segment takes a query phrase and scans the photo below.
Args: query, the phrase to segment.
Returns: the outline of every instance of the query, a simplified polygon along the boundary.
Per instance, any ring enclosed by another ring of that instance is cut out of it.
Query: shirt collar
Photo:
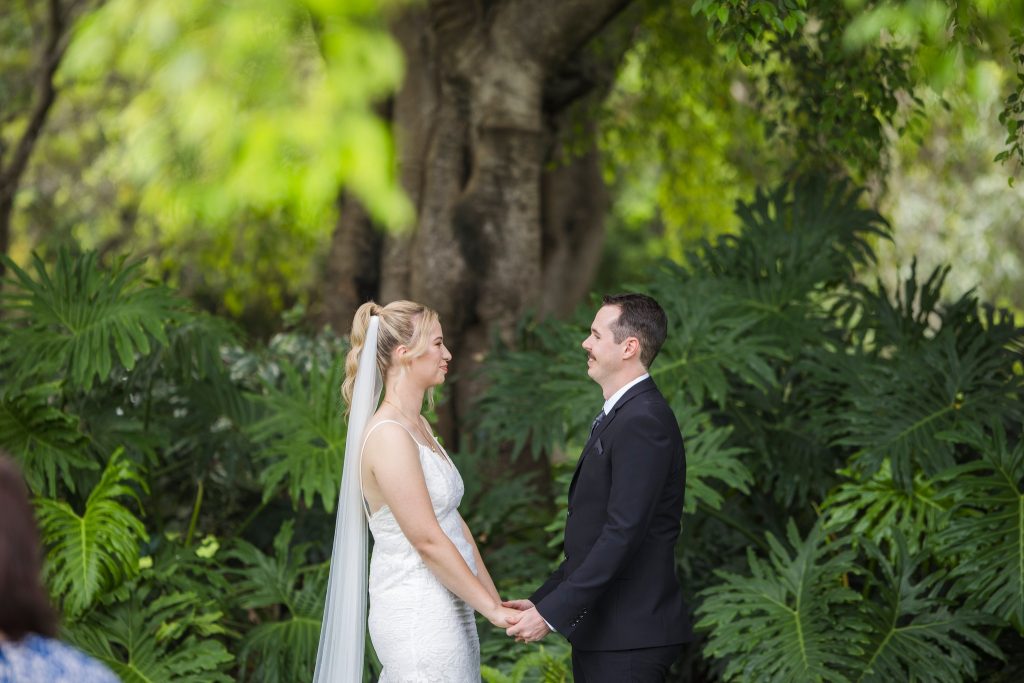
[[[604,402],[604,411],[605,415],[609,414],[611,410],[622,396],[632,387],[642,381],[650,377],[649,373],[644,373],[644,374],[629,382],[620,388]]]

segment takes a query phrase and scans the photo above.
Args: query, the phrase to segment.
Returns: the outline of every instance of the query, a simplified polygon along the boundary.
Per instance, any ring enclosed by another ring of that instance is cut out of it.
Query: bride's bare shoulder
[[[374,416],[366,427],[363,449],[363,457],[372,460],[383,453],[416,457],[417,453],[417,446],[408,430],[399,422],[378,416]]]

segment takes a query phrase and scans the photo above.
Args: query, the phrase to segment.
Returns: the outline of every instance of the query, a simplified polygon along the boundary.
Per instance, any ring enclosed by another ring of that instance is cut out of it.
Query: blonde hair
[[[377,367],[385,381],[392,366],[392,352],[399,346],[404,345],[409,348],[408,360],[412,360],[426,351],[431,342],[429,335],[433,326],[438,320],[438,314],[432,309],[412,301],[398,300],[382,306],[370,300],[359,307],[355,314],[350,334],[350,350],[346,356],[345,379],[342,385],[342,395],[347,405],[351,404],[359,356],[364,344],[371,317],[377,315],[380,319],[378,330],[376,355]],[[433,392],[428,390],[428,403],[433,408]]]

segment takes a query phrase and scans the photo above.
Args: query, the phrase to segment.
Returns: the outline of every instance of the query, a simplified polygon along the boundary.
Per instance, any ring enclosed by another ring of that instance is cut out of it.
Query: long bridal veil
[[[374,413],[381,391],[382,383],[377,364],[377,343],[379,316],[371,316],[364,345],[360,353],[350,409],[344,461],[326,600],[313,683],[356,683],[362,680],[364,657],[367,602],[367,529],[360,480],[360,460],[362,440],[366,425]]]

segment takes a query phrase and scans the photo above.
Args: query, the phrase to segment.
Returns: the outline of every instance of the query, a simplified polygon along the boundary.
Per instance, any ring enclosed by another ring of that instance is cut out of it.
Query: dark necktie
[[[606,415],[603,408],[600,413],[594,418],[592,425],[590,435],[592,437],[597,428],[601,423],[605,419]]]

